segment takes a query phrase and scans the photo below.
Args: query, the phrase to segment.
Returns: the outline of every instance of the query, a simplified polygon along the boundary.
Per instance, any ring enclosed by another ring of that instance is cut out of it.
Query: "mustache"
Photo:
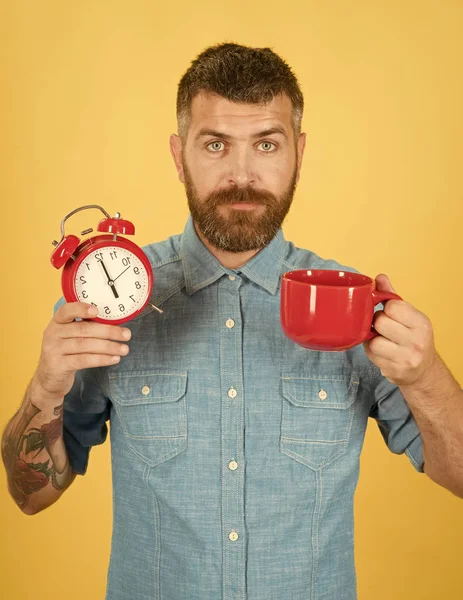
[[[209,202],[215,205],[222,204],[227,204],[250,203],[267,205],[275,203],[276,197],[270,192],[263,190],[258,190],[250,187],[244,188],[234,187],[236,188],[228,188],[214,193],[209,196]]]

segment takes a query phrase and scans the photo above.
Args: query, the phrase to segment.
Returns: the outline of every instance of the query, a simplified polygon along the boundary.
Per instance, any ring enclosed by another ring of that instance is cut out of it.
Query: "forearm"
[[[442,360],[438,357],[425,377],[418,384],[411,386],[400,386],[401,391],[416,420],[423,442],[423,452],[426,474],[437,483],[448,489],[457,496],[463,498],[463,391]]]
[[[2,437],[2,457],[8,480],[8,487],[11,495],[21,510],[27,514],[33,514],[54,503],[74,479],[63,440],[63,398],[47,396],[33,378],[28,387],[21,407],[7,425]]]

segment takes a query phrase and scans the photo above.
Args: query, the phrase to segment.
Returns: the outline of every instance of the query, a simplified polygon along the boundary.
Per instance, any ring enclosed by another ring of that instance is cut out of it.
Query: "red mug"
[[[291,271],[283,274],[281,284],[280,317],[283,331],[287,337],[302,347],[320,351],[342,351],[355,346],[378,335],[373,326],[374,308],[378,303],[393,299],[403,300],[396,293],[376,291],[375,281],[368,276],[345,271],[312,269]]]

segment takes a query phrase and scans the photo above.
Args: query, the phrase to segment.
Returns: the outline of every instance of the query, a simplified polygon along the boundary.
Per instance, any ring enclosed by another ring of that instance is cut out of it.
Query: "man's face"
[[[305,133],[295,142],[291,119],[291,103],[287,95],[276,97],[268,105],[236,104],[216,95],[202,93],[194,98],[191,108],[191,120],[185,147],[181,146],[179,136],[171,136],[171,148],[181,180],[185,185],[189,208],[196,226],[208,241],[219,250],[231,252],[243,252],[260,249],[267,245],[276,234],[290,208],[299,175],[305,141]],[[271,131],[277,128],[281,131]]]

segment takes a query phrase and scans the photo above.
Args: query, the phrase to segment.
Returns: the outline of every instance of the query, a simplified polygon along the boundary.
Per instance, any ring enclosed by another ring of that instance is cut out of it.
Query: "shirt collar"
[[[242,273],[250,280],[274,296],[279,286],[282,265],[286,251],[286,243],[281,227],[272,241],[255,255],[243,266],[236,270],[229,269],[221,265],[217,259],[206,247],[199,238],[194,227],[193,220],[190,213],[182,236],[180,254],[184,272],[186,292],[190,295],[213,283],[221,277],[235,273]]]

